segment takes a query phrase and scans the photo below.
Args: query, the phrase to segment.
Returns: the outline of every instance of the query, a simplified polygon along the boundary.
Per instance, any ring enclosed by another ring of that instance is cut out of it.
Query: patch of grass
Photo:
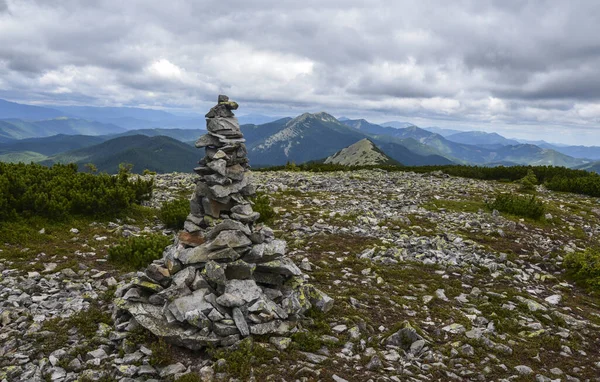
[[[40,338],[39,341],[40,348],[46,355],[57,349],[63,348],[67,346],[69,341],[69,336],[68,331],[73,328],[77,329],[77,333],[85,339],[89,340],[93,339],[100,323],[111,324],[111,318],[110,313],[103,311],[100,306],[96,304],[92,304],[87,310],[78,312],[67,318],[56,318],[45,321],[41,330],[52,332],[52,336]]]
[[[538,220],[545,214],[545,207],[543,202],[537,200],[535,196],[527,197],[511,194],[498,194],[493,202],[487,204],[488,209],[492,210],[495,209],[499,211],[522,217],[526,217]]]
[[[304,193],[301,191],[297,189],[293,188],[289,188],[285,190],[280,192],[282,195],[289,196],[300,197],[304,196]]]
[[[133,270],[146,266],[154,260],[161,258],[164,248],[171,243],[171,238],[160,234],[154,234],[140,237],[130,237],[122,240],[116,246],[109,248],[109,260],[125,268]]]
[[[354,226],[358,218],[361,214],[357,212],[352,212],[354,213],[342,214],[337,213],[332,217],[328,218],[328,222],[333,225],[346,227],[347,226]]]
[[[222,368],[217,368],[216,372],[226,372],[233,377],[242,378],[248,378],[253,367],[264,365],[273,358],[273,353],[260,345],[253,342],[251,338],[247,338],[239,343],[236,350],[226,349],[217,349],[209,350],[210,355],[215,359],[224,359],[226,362]]]
[[[316,335],[311,332],[297,332],[291,335],[293,342],[294,348],[298,349],[298,350],[310,352],[314,352],[318,350],[322,347],[322,342],[319,336]]]
[[[184,225],[186,218],[190,212],[190,204],[189,200],[185,199],[179,199],[163,203],[160,209],[159,216],[160,218],[167,227],[174,229],[182,229]]]
[[[480,232],[471,232],[470,230],[462,229],[458,232],[463,236],[478,243],[486,246],[497,252],[504,252],[514,258],[516,254],[521,254],[524,250],[528,248],[528,244],[522,241],[518,242],[515,240],[520,237],[511,231],[506,231],[504,236],[502,236],[497,232],[486,233]]]
[[[110,267],[110,264],[100,264],[96,262],[96,258],[101,258],[107,253],[103,243],[95,241],[95,236],[104,236],[113,237],[119,233],[114,230],[108,230],[104,224],[112,220],[121,219],[131,224],[142,225],[147,225],[155,220],[156,209],[135,205],[122,211],[111,219],[105,217],[97,219],[89,216],[70,216],[62,220],[55,220],[39,216],[23,217],[8,221],[0,221],[0,247],[3,258],[11,262],[11,268],[19,269],[25,271],[44,270],[43,262],[54,262],[58,264],[57,271],[67,268],[77,269],[78,263],[87,262],[95,268],[103,268]],[[76,255],[76,251],[89,252],[95,252],[96,256],[87,258]],[[70,228],[79,228],[80,234],[74,234],[70,232]],[[42,252],[46,255],[42,259],[38,255]],[[44,233],[39,232],[43,227]]]
[[[463,200],[453,200],[442,199],[438,200],[432,200],[421,206],[427,210],[436,211],[439,209],[443,209],[449,211],[476,213],[480,210],[485,208],[485,204],[481,201]]]
[[[331,329],[326,320],[325,321],[326,314],[319,310],[313,307],[312,307],[306,312],[305,312],[304,316],[311,319],[312,321],[311,327],[311,331],[315,333],[320,335],[327,334],[331,334]]]
[[[189,373],[182,376],[175,380],[175,382],[203,382],[204,380],[198,374],[194,373]]]

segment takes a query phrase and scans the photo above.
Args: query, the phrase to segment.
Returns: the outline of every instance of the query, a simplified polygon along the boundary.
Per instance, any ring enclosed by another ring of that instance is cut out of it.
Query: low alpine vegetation
[[[272,225],[275,216],[275,212],[271,206],[269,197],[265,194],[257,193],[256,197],[253,200],[254,203],[253,210],[260,213],[260,217],[258,221],[260,223],[264,223],[268,225]]]
[[[187,216],[190,212],[190,204],[189,200],[185,199],[178,199],[176,200],[170,201],[163,203],[159,212],[159,216],[163,223],[168,227],[174,229],[182,229],[184,225]]]
[[[565,256],[564,263],[569,272],[574,278],[590,288],[600,291],[600,248],[596,247],[591,247],[583,251],[570,253]]]
[[[117,175],[82,173],[77,171],[77,165],[73,164],[65,165],[58,164],[51,167],[47,167],[37,164],[22,164],[0,163],[0,220],[10,220],[20,217],[39,216],[55,219],[63,219],[73,215],[88,216],[113,216],[123,211],[134,204],[150,198],[152,190],[153,182],[140,179],[132,182],[129,178],[128,169],[123,167]]]
[[[532,193],[536,191],[535,187],[538,183],[537,177],[532,169],[529,169],[526,176],[519,180],[519,182],[521,185],[519,190],[522,192],[528,193]]]
[[[545,212],[545,205],[534,196],[523,196],[508,194],[498,194],[493,202],[487,204],[488,208],[491,210],[495,209],[502,212],[517,216],[529,218],[537,220],[543,216]]]
[[[123,239],[116,246],[109,248],[109,260],[117,264],[133,270],[146,266],[154,260],[161,258],[164,248],[171,243],[171,238],[160,234],[153,234],[153,235],[134,237]]]

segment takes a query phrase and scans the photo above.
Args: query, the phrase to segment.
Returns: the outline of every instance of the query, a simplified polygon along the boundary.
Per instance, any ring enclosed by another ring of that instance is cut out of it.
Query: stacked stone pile
[[[198,139],[196,147],[205,148],[206,154],[194,171],[200,176],[196,181],[196,189],[190,201],[191,212],[173,245],[166,248],[162,259],[155,261],[129,283],[118,289],[115,318],[118,326],[125,329],[136,323],[174,344],[194,349],[209,345],[218,346],[232,345],[245,336],[272,334],[283,335],[292,331],[301,315],[312,307],[325,311],[332,307],[333,299],[306,282],[303,273],[286,255],[286,241],[275,239],[272,229],[256,223],[261,215],[252,208],[251,198],[255,193],[255,187],[249,182],[248,171],[249,167],[244,138],[232,110],[237,110],[238,104],[221,95],[216,106],[207,114],[207,134]]]

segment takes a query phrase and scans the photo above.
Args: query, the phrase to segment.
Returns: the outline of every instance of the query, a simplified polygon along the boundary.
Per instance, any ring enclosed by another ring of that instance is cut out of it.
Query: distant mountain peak
[[[325,112],[319,112],[315,113],[304,113],[290,121],[291,122],[298,120],[298,122],[302,122],[306,120],[312,119],[316,119],[325,122],[334,122],[338,123],[339,121],[333,116]]]
[[[378,165],[399,164],[384,153],[368,138],[364,138],[353,144],[339,151],[325,160],[325,164],[338,164],[348,166],[361,166]]]

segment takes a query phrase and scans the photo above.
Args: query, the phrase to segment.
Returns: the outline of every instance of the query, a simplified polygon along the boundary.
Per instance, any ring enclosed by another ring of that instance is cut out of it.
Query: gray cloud
[[[563,1],[559,0],[522,2],[482,0],[423,0],[383,1],[343,0],[290,2],[271,0],[244,1],[189,0],[153,1],[140,0],[84,2],[73,0],[0,0],[0,96],[14,100],[44,103],[116,105],[140,105],[195,110],[212,101],[218,92],[226,92],[243,103],[243,110],[281,115],[310,110],[327,110],[333,113],[370,117],[375,120],[409,118],[416,121],[507,128],[513,125],[595,128],[600,120],[600,3],[593,0]]]

